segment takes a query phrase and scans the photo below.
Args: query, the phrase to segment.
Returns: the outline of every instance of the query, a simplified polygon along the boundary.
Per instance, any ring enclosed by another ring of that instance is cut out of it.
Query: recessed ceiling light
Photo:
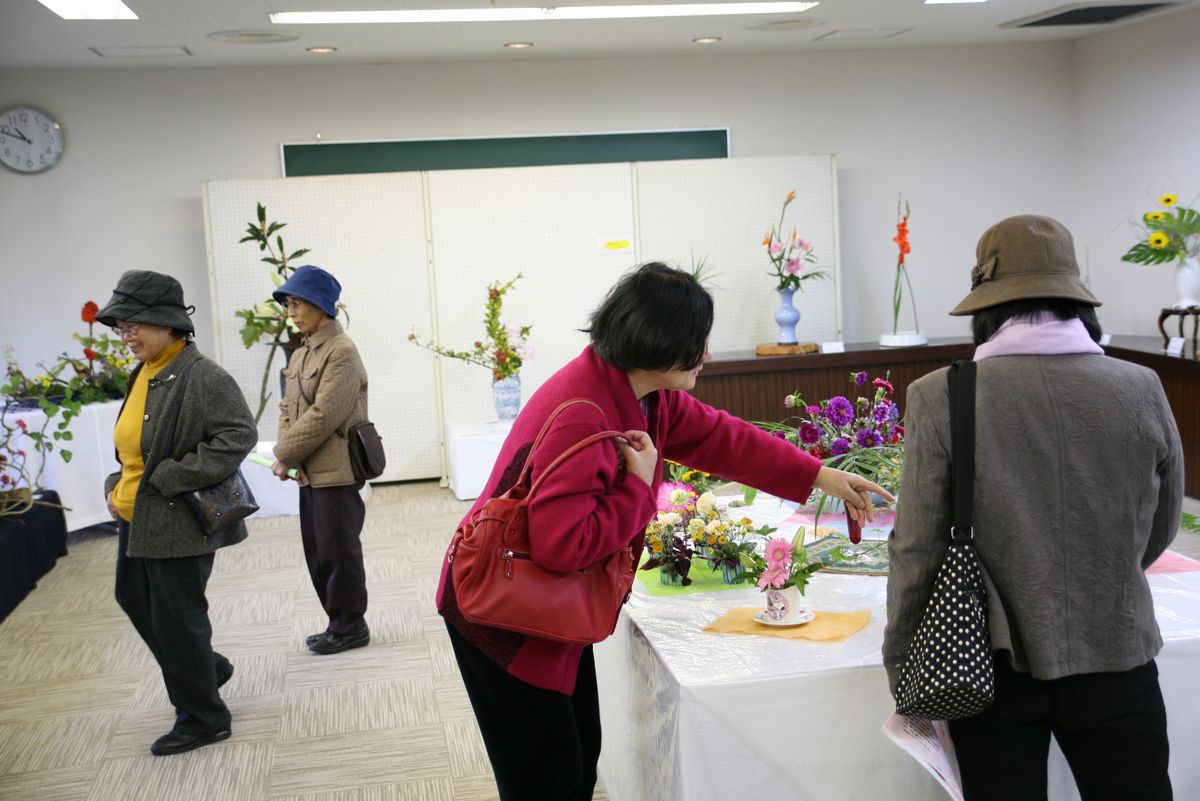
[[[949,4],[972,3],[979,3],[986,2],[986,0],[924,0],[925,4]]]
[[[691,42],[702,45],[719,43],[722,37],[708,36],[694,38]]]
[[[526,49],[531,48],[534,46],[532,42],[510,42],[503,45],[505,48],[516,49]]]
[[[312,47],[306,48],[306,52],[317,54],[326,54],[336,52],[337,48],[325,46],[318,46],[316,47]]]
[[[268,16],[274,24],[352,24],[375,23],[485,22],[508,21],[610,19],[698,16],[773,14],[804,12],[819,2],[735,2],[731,3],[689,3],[658,5],[637,5],[499,8],[354,11],[296,12],[272,12]]]
[[[270,44],[292,42],[300,38],[299,34],[288,32],[268,30],[232,30],[211,33],[207,35],[208,39],[219,42],[234,44]]]
[[[38,0],[43,5],[63,19],[113,20],[122,19],[127,20],[138,19],[137,15],[120,0]]]

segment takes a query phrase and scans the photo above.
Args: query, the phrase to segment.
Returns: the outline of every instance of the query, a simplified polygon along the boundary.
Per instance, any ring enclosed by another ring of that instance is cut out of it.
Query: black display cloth
[[[36,586],[38,580],[53,568],[58,558],[67,554],[66,539],[66,521],[63,509],[35,504],[30,510],[21,515],[0,517],[0,621],[4,620]],[[51,490],[38,495],[36,499],[51,504],[60,504],[59,495]]]

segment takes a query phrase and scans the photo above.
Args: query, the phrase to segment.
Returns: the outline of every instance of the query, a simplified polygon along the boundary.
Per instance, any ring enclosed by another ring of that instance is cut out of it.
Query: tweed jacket
[[[556,406],[567,400],[583,396],[598,405],[570,405],[553,423],[533,457],[531,479],[536,482],[548,464],[577,441],[604,429],[647,431],[662,457],[759,488],[785,499],[804,501],[809,495],[822,463],[793,445],[693,398],[688,392],[660,390],[648,395],[644,412],[624,372],[601,359],[590,346],[538,388],[518,417],[499,454],[485,488],[464,521],[490,498],[503,493],[515,482],[537,432]],[[532,560],[556,572],[581,569],[628,545],[640,556],[645,526],[655,513],[657,494],[662,481],[662,462],[656,465],[651,485],[620,470],[615,445],[610,441],[590,445],[546,478],[528,507]],[[573,693],[583,648],[471,623],[460,614],[449,576],[451,566],[445,559],[436,598],[439,611],[465,638],[513,676],[531,685],[565,694]]]
[[[1006,652],[1014,669],[1045,680],[1086,673],[1127,671],[1155,657],[1162,644],[1145,571],[1171,542],[1179,526],[1183,487],[1182,447],[1172,413],[1155,372],[1101,355],[1021,355],[980,360],[977,370],[974,533],[988,594],[988,621],[993,650]],[[892,692],[948,545],[951,517],[948,369],[940,369],[911,384],[907,396],[904,464],[894,529],[889,542],[890,567],[883,658]]]
[[[127,552],[128,556],[146,558],[173,558],[205,554],[246,539],[247,531],[243,521],[205,538],[188,507],[178,498],[180,494],[216,484],[234,472],[257,443],[257,429],[242,392],[232,377],[190,343],[149,382],[141,436],[142,459],[150,469],[140,480],[136,493]],[[182,399],[174,440],[167,443],[181,370],[194,363]],[[105,478],[105,497],[115,488],[121,474],[119,470]]]
[[[357,484],[351,465],[346,431],[350,426],[368,419],[367,403],[368,383],[367,375],[355,345],[338,321],[333,320],[306,338],[304,344],[294,352],[285,371],[285,395],[280,404],[279,434],[274,453],[277,459],[290,467],[302,466],[313,487],[340,486]]]

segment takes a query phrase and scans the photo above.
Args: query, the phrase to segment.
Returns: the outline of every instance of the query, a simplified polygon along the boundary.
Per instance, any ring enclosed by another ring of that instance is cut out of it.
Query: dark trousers
[[[456,659],[491,762],[501,801],[591,801],[596,783],[596,767],[601,748],[601,737],[598,694],[592,646],[585,647],[578,674],[575,691],[571,696],[539,688],[515,678],[468,642],[447,623]]]
[[[361,484],[345,486],[314,488],[310,486],[299,488],[299,504],[302,542],[309,573],[318,598],[329,619],[329,631],[338,635],[357,633],[366,627],[364,616],[367,606],[367,590],[360,536],[365,516],[365,508],[358,491]]]
[[[1172,790],[1167,772],[1169,755],[1165,710],[1154,660],[1127,672],[1084,674],[1045,682],[1012,670],[1006,657],[997,654],[995,705],[979,715],[949,723],[967,801],[1047,801],[1047,763],[1051,734],[1055,737],[1072,771],[1083,801],[1172,801]]]
[[[232,717],[217,688],[217,679],[233,670],[229,660],[211,648],[212,631],[205,592],[214,561],[213,553],[189,557],[155,559],[126,556],[130,524],[120,519],[118,523],[118,547],[115,588],[116,600],[154,656],[161,670],[169,698],[176,711],[175,730],[183,734],[202,735],[229,729]]]

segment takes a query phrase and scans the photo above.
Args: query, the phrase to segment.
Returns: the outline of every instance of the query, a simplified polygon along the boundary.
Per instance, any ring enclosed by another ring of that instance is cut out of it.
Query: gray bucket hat
[[[986,308],[1017,300],[1043,298],[1062,298],[1094,306],[1102,304],[1081,282],[1072,235],[1062,224],[1052,218],[1034,215],[1019,215],[1002,220],[985,231],[977,245],[977,263],[972,269],[972,290],[949,314],[955,316],[969,315]]]
[[[132,270],[123,273],[109,301],[97,314],[97,320],[105,325],[112,326],[118,321],[144,323],[194,333],[194,329],[190,316],[196,307],[185,305],[182,287],[176,279],[167,275],[151,271]]]

